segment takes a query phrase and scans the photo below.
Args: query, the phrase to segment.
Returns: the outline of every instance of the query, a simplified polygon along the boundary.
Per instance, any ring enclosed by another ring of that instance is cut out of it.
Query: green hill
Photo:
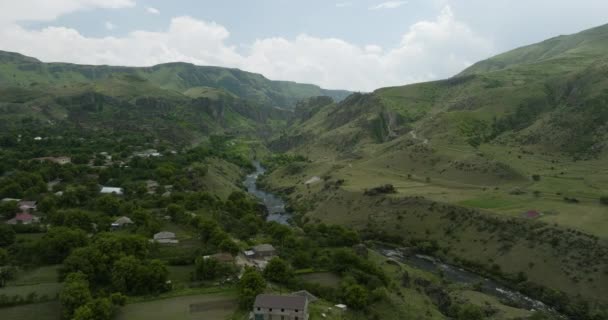
[[[43,63],[33,58],[15,53],[0,51],[0,85],[9,86],[29,87],[34,84],[71,85],[94,82],[124,76],[129,76],[135,79],[145,80],[158,87],[183,93],[193,88],[204,87],[220,89],[244,99],[269,106],[290,109],[294,107],[297,101],[314,96],[330,96],[337,100],[341,100],[348,95],[349,91],[333,90],[326,90],[314,85],[283,81],[272,81],[259,74],[250,73],[241,70],[216,67],[197,66],[186,63],[171,63],[139,68],[129,67],[80,65],[63,63]]]
[[[608,25],[572,35],[560,37],[509,52],[479,63],[450,79],[381,89],[369,94],[353,94],[340,103],[312,100],[296,108],[298,117],[290,128],[270,144],[274,150],[299,154],[308,158],[309,162],[294,164],[271,175],[266,182],[268,187],[285,191],[293,207],[307,213],[305,219],[350,225],[366,231],[410,240],[431,239],[438,242],[447,259],[492,270],[498,268],[505,278],[514,278],[520,273],[528,282],[516,284],[523,290],[532,282],[572,297],[581,297],[606,311],[608,278],[603,270],[608,270],[608,210],[600,201],[608,185]],[[393,185],[396,193],[373,197],[366,195],[366,191],[387,184]],[[529,210],[542,213],[538,218],[527,218]],[[322,182],[310,184],[312,177],[320,177]],[[572,240],[573,233],[588,240]],[[583,312],[569,310],[570,315]]]
[[[600,58],[605,54],[608,49],[608,24],[595,28],[583,31],[577,34],[564,36],[564,35],[549,39],[540,43],[527,46],[501,54],[486,60],[477,63],[463,71],[460,75],[466,75],[477,74],[506,69],[517,65],[537,63],[550,60],[564,60],[595,59]]]

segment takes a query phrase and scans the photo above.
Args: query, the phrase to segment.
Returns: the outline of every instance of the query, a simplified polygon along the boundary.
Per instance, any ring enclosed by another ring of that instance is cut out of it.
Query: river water
[[[267,221],[275,221],[281,224],[288,225],[292,214],[287,213],[285,209],[285,202],[279,197],[271,193],[258,189],[257,184],[257,179],[267,171],[262,167],[258,160],[252,163],[255,167],[255,172],[247,175],[244,184],[248,192],[260,200],[265,206],[268,212]]]
[[[540,310],[551,314],[556,317],[563,319],[568,318],[559,314],[552,308],[537,300],[531,298],[516,291],[510,290],[495,281],[486,278],[480,275],[442,262],[432,257],[420,255],[405,256],[398,250],[380,247],[375,250],[386,257],[394,259],[411,267],[429,272],[437,274],[442,273],[445,278],[451,282],[460,284],[475,285],[479,284],[482,292],[495,297],[512,305],[531,310]],[[285,211],[285,202],[279,197],[271,193],[258,189],[257,184],[258,178],[266,172],[258,161],[253,161],[256,171],[248,175],[244,181],[247,190],[264,204],[268,212],[267,221],[274,221],[288,226],[291,214]]]
[[[540,301],[531,298],[519,292],[511,290],[497,282],[472,272],[444,263],[433,257],[421,255],[404,255],[401,251],[385,248],[376,248],[378,252],[386,257],[391,258],[412,267],[437,274],[443,274],[444,278],[449,281],[455,283],[471,285],[479,285],[480,291],[484,293],[495,297],[502,301],[508,302],[509,305],[513,305],[528,310],[538,310],[543,311],[561,319],[567,319],[567,317],[559,314],[554,309]]]

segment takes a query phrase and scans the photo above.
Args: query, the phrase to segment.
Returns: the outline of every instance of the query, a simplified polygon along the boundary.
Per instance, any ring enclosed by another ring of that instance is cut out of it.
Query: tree
[[[352,308],[360,310],[365,308],[368,304],[368,294],[367,290],[363,287],[356,284],[354,284],[347,287],[344,291],[344,299],[347,305]]]
[[[13,244],[15,241],[15,236],[16,238],[15,232],[10,226],[4,225],[0,225],[0,247],[3,246],[7,246]]]
[[[74,314],[71,320],[93,320],[95,316],[89,305],[90,304],[86,304],[77,308],[74,312]]]
[[[2,266],[8,264],[9,260],[9,258],[8,251],[2,248],[0,248],[0,266]]]
[[[257,270],[253,268],[247,267],[240,280],[238,288],[239,294],[239,301],[241,308],[246,309],[250,309],[253,305],[256,296],[262,293],[266,287],[266,283],[263,277]]]
[[[600,203],[604,205],[608,205],[608,195],[604,196],[601,196],[600,199]]]
[[[196,269],[195,270],[195,275],[196,279],[201,280],[210,280],[222,277],[228,276],[236,272],[236,268],[229,264],[221,262],[214,258],[210,257],[206,258],[200,257],[195,260]]]
[[[58,201],[56,197],[52,195],[51,196],[47,196],[42,199],[38,204],[38,209],[43,212],[48,213],[52,212],[56,210],[58,205]]]
[[[79,307],[75,310],[72,320],[109,320],[112,318],[114,307],[112,303],[109,299],[105,298],[99,298],[91,301],[86,304]]]
[[[114,216],[118,214],[119,212],[120,206],[120,202],[117,197],[110,195],[103,195],[96,200],[96,207],[101,211],[109,215]]]
[[[17,202],[13,201],[4,201],[0,202],[0,218],[5,219],[5,220],[12,219],[15,215],[17,211]]]
[[[239,248],[237,244],[233,241],[230,239],[224,239],[218,246],[218,247],[221,251],[228,252],[234,255],[238,254],[239,250]]]
[[[72,229],[65,227],[53,227],[43,236],[40,242],[40,256],[48,263],[60,263],[70,254],[73,249],[87,245],[87,236],[85,232],[79,229]]]
[[[123,293],[137,295],[154,293],[158,293],[164,291],[166,287],[166,283],[168,276],[168,270],[159,260],[145,261],[132,256],[124,256],[115,262],[112,269],[111,278],[112,287],[115,291]]]
[[[171,217],[173,221],[183,221],[186,216],[184,207],[181,206],[176,204],[169,204],[171,205],[167,206],[166,213]]]
[[[60,294],[60,301],[62,306],[63,314],[65,319],[72,319],[76,310],[82,306],[84,306],[92,300],[89,284],[86,277],[83,273],[77,272],[79,273],[72,273],[67,276],[64,286]],[[80,310],[81,317],[83,317],[86,310]]]
[[[270,260],[263,273],[265,278],[270,281],[282,284],[286,284],[292,280],[294,276],[293,271],[287,262],[279,257],[276,257]]]
[[[474,305],[470,304],[465,304],[460,306],[458,311],[457,314],[457,319],[460,320],[482,320],[484,317],[482,310],[478,307]]]

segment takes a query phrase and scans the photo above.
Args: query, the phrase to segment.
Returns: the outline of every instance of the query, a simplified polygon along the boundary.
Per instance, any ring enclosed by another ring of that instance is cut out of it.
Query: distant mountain
[[[608,24],[571,35],[564,35],[549,39],[539,43],[523,47],[507,52],[477,63],[463,71],[459,76],[477,74],[500,70],[520,65],[547,62],[551,60],[563,61],[584,59],[582,60],[596,59],[606,55],[608,51]]]
[[[290,132],[274,143],[278,146],[294,146],[295,141],[308,148],[311,144],[355,153],[369,144],[380,144],[399,139],[412,138],[413,134],[432,142],[478,146],[482,144],[508,145],[514,147],[530,147],[542,152],[556,152],[576,157],[597,156],[608,152],[608,25],[567,36],[562,36],[505,53],[476,64],[452,79],[381,89],[366,95],[356,94],[337,104],[330,104],[314,112],[320,116],[301,120]]]
[[[216,67],[198,66],[186,63],[171,63],[158,65],[150,67],[126,67],[82,65],[63,63],[44,63],[36,59],[16,53],[0,51],[0,85],[7,86],[29,87],[34,84],[63,85],[73,85],[79,83],[89,83],[127,75],[137,79],[148,81],[152,85],[182,93],[192,89],[201,88],[209,88],[220,89],[240,98],[263,105],[288,109],[292,109],[299,100],[317,96],[329,96],[338,101],[344,99],[351,92],[340,90],[326,90],[314,85],[283,81],[272,81],[259,74],[251,73],[235,69]]]

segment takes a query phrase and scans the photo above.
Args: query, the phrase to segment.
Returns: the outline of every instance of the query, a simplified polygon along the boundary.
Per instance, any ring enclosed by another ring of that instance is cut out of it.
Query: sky
[[[608,0],[294,0],[0,0],[0,50],[18,52],[48,62],[145,66],[178,61],[235,68],[263,74],[270,79],[313,83],[329,89],[346,89],[356,91],[371,91],[378,88],[446,78],[454,75],[476,62],[502,52],[564,34],[570,34],[608,23]]]

